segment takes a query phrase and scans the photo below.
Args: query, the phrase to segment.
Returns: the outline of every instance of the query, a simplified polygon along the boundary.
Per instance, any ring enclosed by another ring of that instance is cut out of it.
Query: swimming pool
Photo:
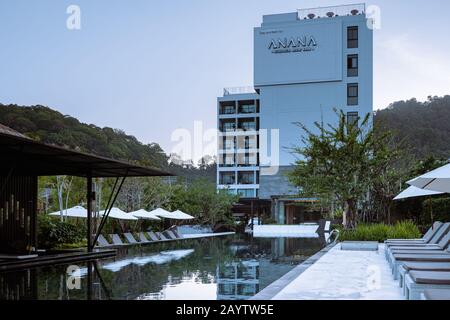
[[[87,299],[102,300],[109,299],[132,300],[136,299],[147,300],[153,299],[162,300],[196,299],[201,300],[244,300],[250,298],[325,246],[325,240],[321,238],[254,238],[250,235],[243,234],[214,238],[186,240],[179,242],[152,244],[147,246],[121,248],[115,258],[77,264],[44,267],[0,274],[0,299],[83,300]]]

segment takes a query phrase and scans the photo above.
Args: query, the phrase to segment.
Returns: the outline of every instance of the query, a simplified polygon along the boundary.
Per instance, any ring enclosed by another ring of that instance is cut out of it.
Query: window
[[[358,48],[358,28],[357,26],[347,27],[347,47],[350,48]]]
[[[256,130],[256,123],[254,119],[249,119],[251,120],[245,119],[243,120],[239,120],[239,129],[243,130],[244,131],[252,131]]]
[[[358,84],[354,84],[354,83],[352,84],[348,84],[347,87],[347,105],[358,105]]]
[[[231,136],[224,136],[222,140],[222,142],[221,149],[226,150],[233,150],[235,147],[235,137]]]
[[[231,167],[235,166],[235,155],[233,154],[223,154],[222,157],[220,157],[218,158],[222,160],[219,164],[221,167]]]
[[[358,75],[358,55],[354,54],[356,55],[348,55],[347,58],[347,76],[350,77],[357,77]]]
[[[244,104],[246,105],[241,105],[239,109],[239,113],[245,114],[252,113],[256,113],[256,108],[254,104]]]
[[[347,124],[353,126],[358,126],[359,121],[359,117],[358,112],[351,112],[347,113]]]
[[[235,131],[236,127],[235,122],[234,120],[230,121],[222,121],[221,124],[221,131],[224,132]]]
[[[235,103],[233,102],[224,102],[226,103],[221,103],[220,108],[220,114],[224,115],[235,114],[236,112]]]
[[[220,176],[220,184],[223,185],[231,185],[235,184],[235,173],[233,172],[221,172],[219,178]]]
[[[241,197],[246,198],[250,198],[255,197],[255,190],[253,189],[238,189],[237,192]]]
[[[254,184],[254,172],[238,172],[238,184]]]

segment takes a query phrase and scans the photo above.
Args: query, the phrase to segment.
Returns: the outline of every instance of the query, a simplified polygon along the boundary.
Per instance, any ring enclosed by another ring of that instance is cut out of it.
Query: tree
[[[339,120],[337,127],[315,123],[319,133],[315,133],[300,123],[298,124],[305,134],[302,138],[303,146],[294,148],[293,153],[300,156],[296,162],[293,170],[289,175],[290,180],[300,191],[303,195],[308,196],[318,197],[322,200],[335,201],[344,207],[344,219],[343,223],[346,228],[354,228],[356,224],[359,205],[366,199],[370,191],[371,182],[388,167],[391,160],[393,150],[389,148],[387,143],[388,133],[379,134],[375,137],[372,127],[370,114],[366,115],[360,123],[347,123],[344,112],[335,110]]]

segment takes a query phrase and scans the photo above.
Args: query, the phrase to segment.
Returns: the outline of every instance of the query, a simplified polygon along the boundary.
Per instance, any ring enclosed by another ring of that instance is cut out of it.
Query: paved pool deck
[[[182,237],[182,239],[191,239],[206,238],[217,237],[230,235],[234,235],[236,233],[234,232],[223,232],[221,233],[209,233],[191,234],[184,234]]]
[[[384,245],[380,243],[378,251],[342,251],[339,244],[326,248],[307,260],[305,264],[300,265],[252,298],[255,300],[372,300],[404,300],[398,281],[394,281],[391,271],[384,254]]]

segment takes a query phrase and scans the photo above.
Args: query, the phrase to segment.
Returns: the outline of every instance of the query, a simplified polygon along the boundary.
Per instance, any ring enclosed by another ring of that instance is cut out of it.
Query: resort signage
[[[312,36],[304,36],[300,37],[296,37],[272,39],[268,47],[268,49],[272,51],[272,53],[288,53],[303,52],[307,52],[314,51],[317,46],[317,40]]]

